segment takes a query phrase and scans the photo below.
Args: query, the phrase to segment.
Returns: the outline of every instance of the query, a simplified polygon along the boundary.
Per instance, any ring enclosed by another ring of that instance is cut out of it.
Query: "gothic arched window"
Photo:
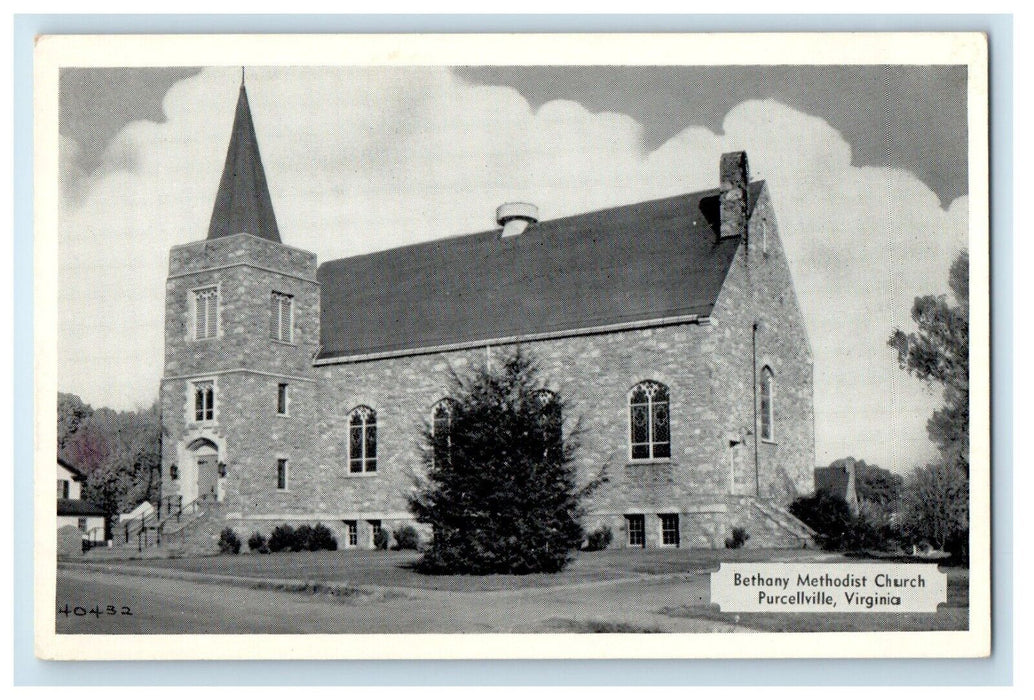
[[[351,474],[377,472],[377,435],[376,412],[367,406],[358,406],[349,413],[349,443],[348,447],[349,471]]]
[[[433,458],[436,463],[444,463],[449,457],[451,453],[451,432],[455,403],[452,399],[446,398],[437,402],[432,409],[432,424]]]
[[[666,386],[654,381],[644,381],[634,386],[629,396],[631,459],[636,460],[659,459],[670,458],[670,431],[669,392]]]
[[[775,384],[774,375],[770,367],[766,366],[761,370],[760,393],[760,435],[761,439],[770,441],[774,440],[774,400]]]
[[[559,448],[562,440],[562,408],[557,396],[554,392],[543,389],[534,393],[534,399],[537,403],[539,410],[538,416],[548,447]]]

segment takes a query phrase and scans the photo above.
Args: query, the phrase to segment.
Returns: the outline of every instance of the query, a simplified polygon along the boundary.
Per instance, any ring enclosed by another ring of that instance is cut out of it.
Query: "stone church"
[[[618,547],[722,547],[734,527],[748,531],[748,546],[801,546],[811,533],[784,510],[795,495],[812,491],[814,448],[812,355],[766,184],[750,180],[745,152],[726,153],[716,165],[718,188],[541,222],[531,204],[511,203],[498,207],[496,229],[317,264],[316,255],[282,241],[264,170],[243,82],[207,237],[171,249],[166,294],[164,375],[160,383],[163,428],[161,516],[207,520],[206,536],[229,524],[243,537],[281,525],[322,522],[335,530],[341,547],[371,547],[375,532],[413,522],[406,501],[421,466],[420,435],[425,426],[448,430],[449,404],[443,400],[450,368],[460,371],[521,347],[536,358],[552,389],[563,397],[585,430],[575,466],[586,480],[605,467],[609,481],[591,497],[585,528],[610,527]]]

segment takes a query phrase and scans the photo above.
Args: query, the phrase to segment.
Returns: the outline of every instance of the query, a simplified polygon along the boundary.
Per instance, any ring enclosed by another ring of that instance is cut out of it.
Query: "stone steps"
[[[144,528],[145,536],[142,543],[131,527],[129,541],[125,541],[125,533],[116,526],[113,533],[114,538],[110,547],[95,547],[85,555],[90,559],[159,558],[181,555],[217,553],[219,535],[225,525],[219,516],[221,512],[219,504],[210,503],[205,505],[189,515],[181,515],[179,519],[174,516],[168,516],[159,523]],[[159,542],[159,528],[161,526],[161,541]]]
[[[774,503],[761,499],[751,499],[751,506],[778,530],[772,534],[789,540],[796,546],[809,547],[814,545],[815,532],[810,528],[787,511]]]

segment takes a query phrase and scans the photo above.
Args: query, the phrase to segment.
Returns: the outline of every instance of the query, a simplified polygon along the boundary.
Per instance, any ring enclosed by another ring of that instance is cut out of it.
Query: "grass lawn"
[[[654,549],[640,551],[616,550],[577,553],[573,561],[562,573],[550,574],[467,576],[463,575],[427,575],[416,572],[412,567],[419,557],[418,553],[368,550],[343,550],[332,552],[284,552],[264,555],[256,554],[205,556],[125,562],[131,564],[197,573],[259,578],[298,579],[322,583],[345,583],[353,585],[371,585],[447,591],[490,591],[548,587],[604,581],[647,575],[689,573],[702,574],[716,568],[721,561],[783,561],[840,560],[838,556],[812,550],[729,550]]]
[[[701,619],[744,625],[753,629],[769,632],[886,631],[945,631],[969,629],[969,569],[957,567],[942,567],[948,578],[947,602],[941,605],[936,613],[866,613],[862,612],[842,613],[722,613],[714,606],[699,606],[687,605],[662,608],[659,612],[668,616]]]
[[[968,570],[948,567],[948,602],[934,614],[838,613],[723,613],[709,603],[709,574],[723,562],[845,562],[859,559],[816,550],[725,550],[657,549],[578,552],[566,570],[557,574],[468,576],[424,575],[413,570],[419,553],[360,550],[206,556],[165,559],[97,561],[102,570],[67,570],[64,598],[85,600],[83,591],[96,591],[93,598],[134,600],[141,613],[154,618],[137,632],[154,633],[166,629],[201,630],[214,633],[267,632],[472,632],[509,631],[532,632],[703,632],[741,628],[770,632],[963,630],[968,628]],[[240,577],[240,583],[200,579],[193,583],[190,574]],[[148,576],[157,569],[186,574],[173,578]],[[120,619],[117,632],[135,632]],[[281,587],[283,580],[301,583]],[[65,626],[83,625],[71,619]]]

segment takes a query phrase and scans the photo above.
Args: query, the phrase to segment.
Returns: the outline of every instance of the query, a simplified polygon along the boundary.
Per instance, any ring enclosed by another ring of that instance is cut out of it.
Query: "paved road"
[[[289,592],[66,568],[61,568],[57,579],[57,633],[81,634],[292,633],[551,632],[590,631],[617,626],[621,631],[665,631],[694,632],[735,631],[732,627],[719,623],[660,615],[659,608],[702,601],[708,590],[703,577],[651,577],[633,582],[606,582],[585,586],[498,592],[447,592],[410,589],[402,593],[368,586],[350,596]],[[102,611],[101,615],[75,615],[75,606]],[[132,615],[121,615],[122,606],[128,607]],[[114,606],[116,615],[108,615],[108,605]],[[59,612],[68,605],[69,615]]]

